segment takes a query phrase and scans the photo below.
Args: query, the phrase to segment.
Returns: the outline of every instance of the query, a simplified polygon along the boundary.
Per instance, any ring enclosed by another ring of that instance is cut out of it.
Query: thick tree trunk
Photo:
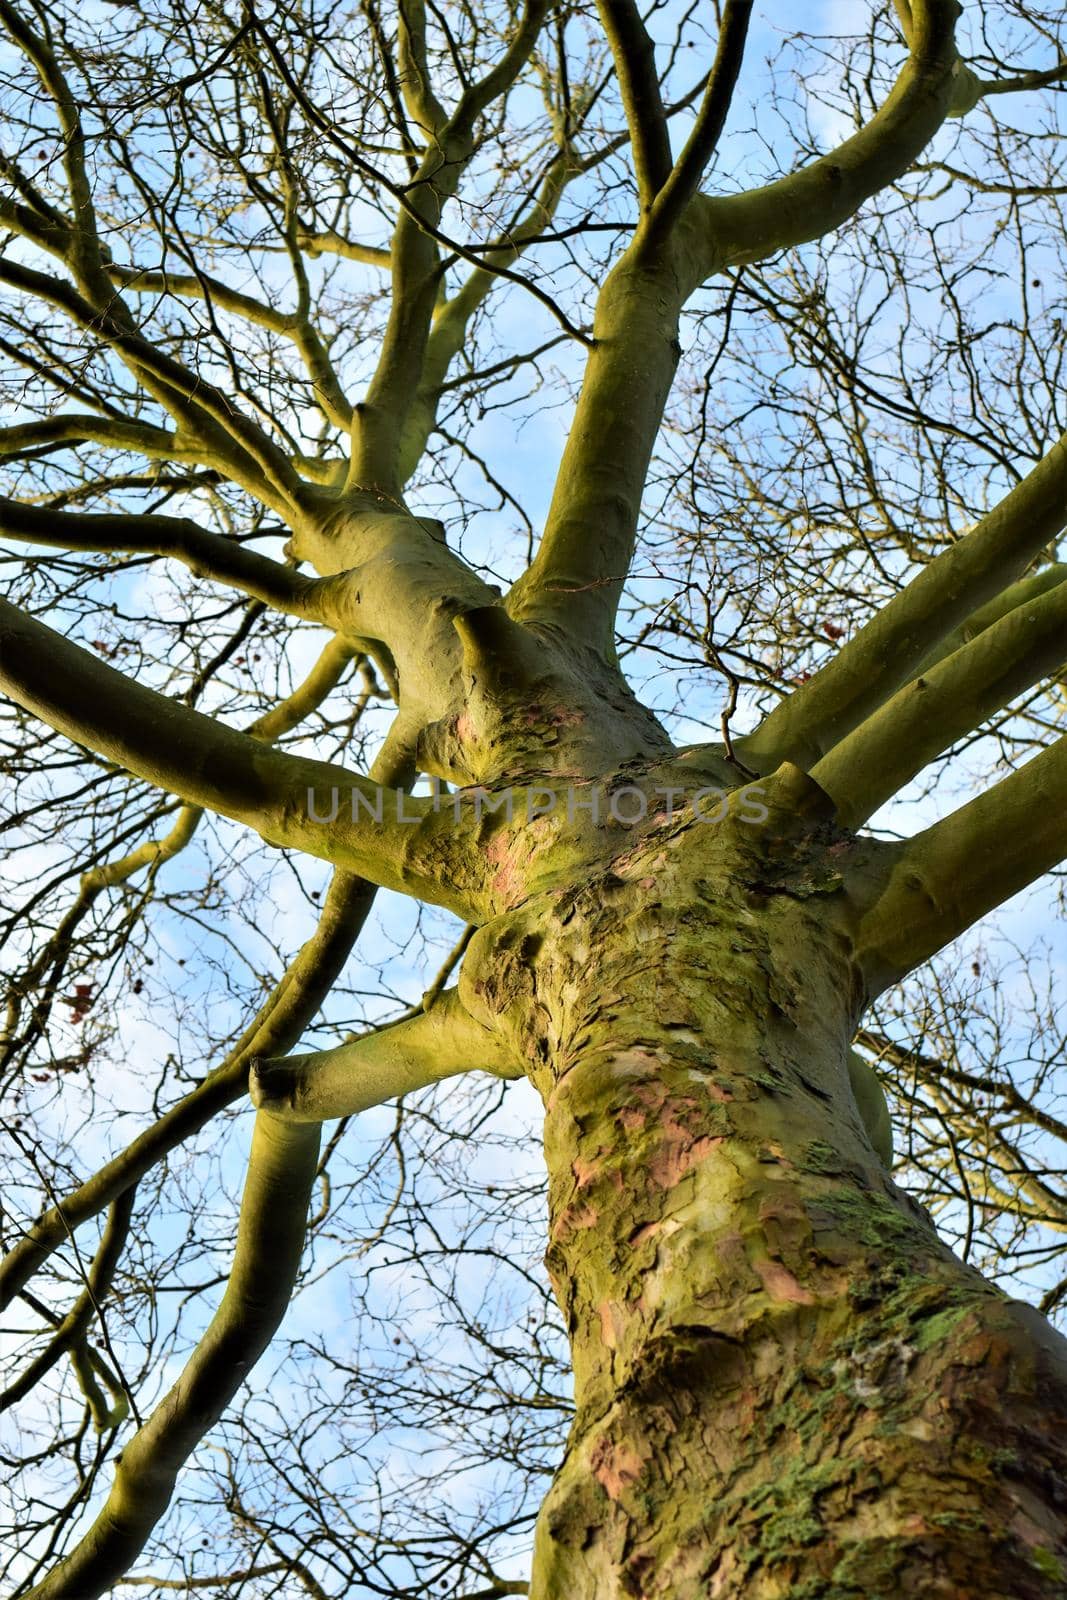
[[[483,931],[469,1001],[512,1033],[544,1094],[550,1190],[549,1266],[573,1345],[577,1412],[565,1457],[539,1519],[531,1600],[690,1600],[696,1596],[853,1600],[923,1595],[1026,1600],[1067,1595],[1067,1347],[1025,1306],[1005,1299],[939,1243],[928,1217],[896,1189],[868,1141],[848,1083],[848,1045],[863,998],[853,961],[856,896],[841,871],[855,844],[825,824],[745,826],[735,811],[720,827],[661,819],[580,889],[539,896]]]

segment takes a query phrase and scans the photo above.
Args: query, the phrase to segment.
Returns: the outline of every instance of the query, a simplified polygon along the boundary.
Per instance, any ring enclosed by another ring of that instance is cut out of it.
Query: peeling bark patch
[[[649,1174],[653,1183],[663,1190],[672,1189],[690,1172],[711,1156],[714,1150],[725,1142],[724,1136],[699,1135],[695,1137],[684,1127],[671,1126],[665,1129],[662,1145],[649,1164]]]
[[[590,1185],[604,1166],[602,1160],[585,1161],[582,1157],[576,1157],[571,1166],[571,1170],[575,1180],[576,1188],[580,1190]]]
[[[617,1501],[626,1488],[638,1480],[644,1465],[644,1459],[634,1446],[623,1441],[614,1441],[603,1435],[595,1442],[591,1455],[590,1463],[594,1475],[612,1501]]]
[[[602,1342],[606,1348],[614,1350],[617,1346],[624,1326],[625,1310],[617,1301],[607,1300],[600,1305],[599,1312]]]
[[[778,1302],[805,1305],[816,1304],[816,1297],[809,1291],[801,1286],[793,1273],[780,1262],[767,1258],[754,1260],[753,1265],[761,1280],[766,1291],[771,1298]]]
[[[599,1220],[599,1214],[591,1205],[571,1205],[559,1214],[552,1228],[550,1241],[555,1244],[580,1231],[595,1228]]]
[[[516,904],[525,897],[525,873],[510,852],[508,841],[503,835],[489,841],[485,848],[486,859],[499,867],[491,881],[491,889],[494,897],[506,905]]]

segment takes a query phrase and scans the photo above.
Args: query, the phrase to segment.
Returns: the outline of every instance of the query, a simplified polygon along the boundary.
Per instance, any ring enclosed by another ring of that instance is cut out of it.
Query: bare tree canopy
[[[1067,1156],[1062,864],[1067,854],[1067,408],[1063,372],[1067,315],[1067,49],[1061,8],[1012,0],[819,0],[797,9],[733,0],[247,0],[231,14],[211,0],[0,0],[0,365],[4,827],[3,1209],[0,1554],[7,1593],[34,1600],[148,1596],[587,1600],[893,1600],[917,1595],[1052,1600],[1067,1584]]]

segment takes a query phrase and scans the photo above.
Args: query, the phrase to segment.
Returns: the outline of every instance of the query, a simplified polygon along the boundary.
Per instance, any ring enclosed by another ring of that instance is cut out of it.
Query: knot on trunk
[[[488,605],[463,610],[451,619],[462,649],[463,708],[429,725],[421,734],[418,747],[420,767],[463,782],[487,782],[505,771],[512,773],[540,773],[558,766],[557,746],[586,722],[586,712],[577,703],[581,688],[575,676],[531,630],[511,618],[501,605]]]

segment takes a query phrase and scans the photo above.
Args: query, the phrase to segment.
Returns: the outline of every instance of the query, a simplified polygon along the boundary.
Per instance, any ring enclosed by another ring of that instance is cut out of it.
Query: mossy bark
[[[655,812],[641,829],[617,835],[586,883],[537,895],[477,934],[463,979],[466,1002],[523,1053],[545,1101],[550,1197],[548,1265],[573,1346],[577,1409],[568,1448],[538,1522],[532,1600],[692,1600],[692,1596],[853,1600],[925,1595],[1033,1600],[1067,1594],[1067,1373],[1062,1344],[1033,1311],[1000,1295],[939,1242],[928,1217],[893,1185],[866,1132],[849,1083],[848,1046],[865,996],[853,955],[875,862],[870,849],[809,808],[814,788],[802,785],[760,824],[745,821],[736,799],[719,826]]]

